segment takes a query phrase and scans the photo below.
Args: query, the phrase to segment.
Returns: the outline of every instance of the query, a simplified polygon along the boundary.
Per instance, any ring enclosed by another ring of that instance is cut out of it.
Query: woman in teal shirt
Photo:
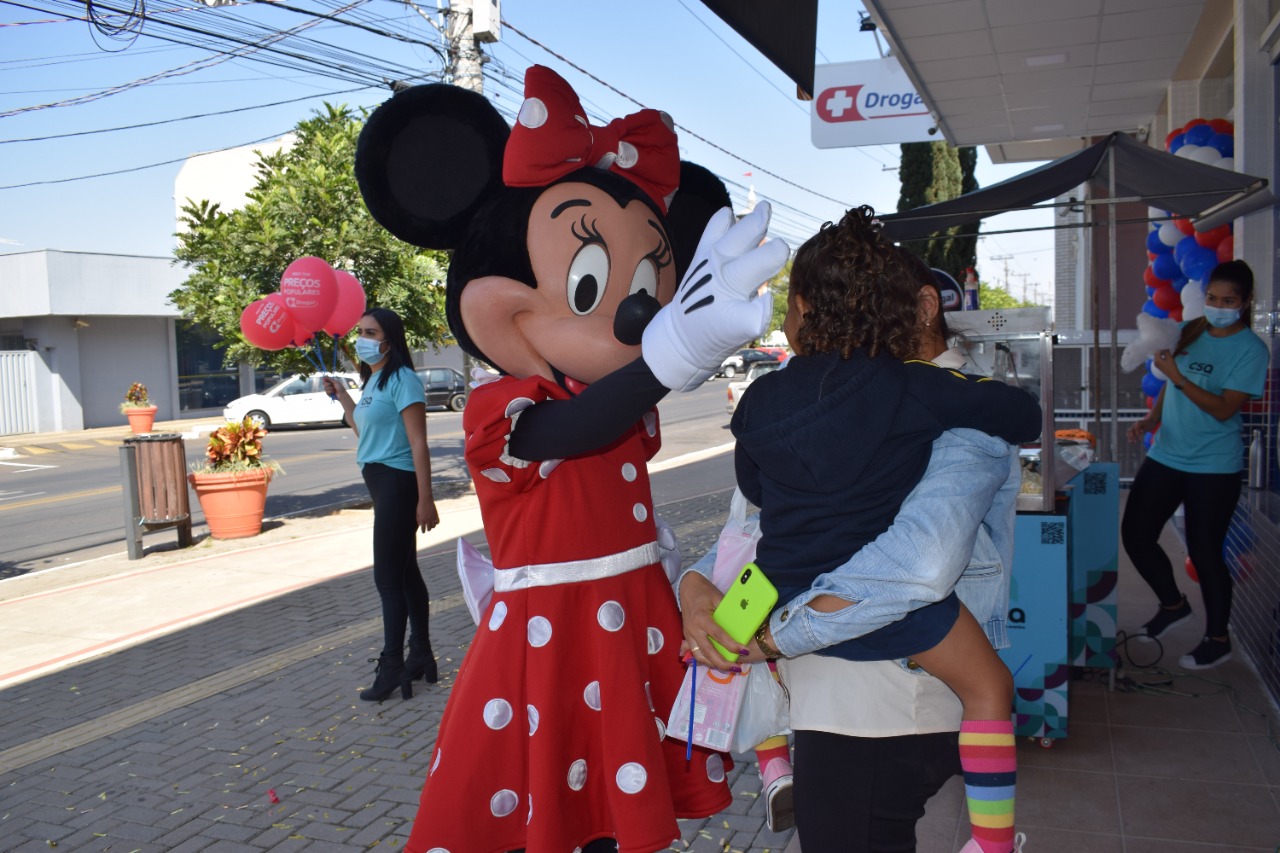
[[[1206,289],[1205,316],[1185,323],[1175,351],[1160,351],[1153,362],[1168,378],[1149,414],[1128,430],[1131,441],[1158,428],[1149,454],[1136,475],[1127,501],[1121,529],[1125,549],[1136,569],[1159,598],[1160,608],[1138,636],[1154,640],[1191,617],[1191,607],[1176,585],[1170,560],[1158,543],[1160,532],[1180,504],[1184,505],[1187,548],[1198,575],[1207,624],[1202,642],[1178,662],[1185,669],[1208,669],[1232,658],[1228,627],[1233,586],[1222,552],[1229,524],[1240,495],[1243,445],[1240,406],[1263,393],[1269,356],[1268,347],[1250,330],[1249,307],[1253,294],[1254,276],[1246,263],[1236,260],[1215,266]]]
[[[364,386],[358,405],[330,377],[324,377],[325,388],[344,407],[344,420],[357,432],[357,460],[374,503],[373,570],[383,616],[384,644],[377,662],[374,684],[359,695],[363,701],[382,701],[399,686],[403,699],[412,697],[412,680],[420,676],[430,683],[437,682],[437,666],[428,635],[429,596],[416,559],[416,530],[428,531],[440,522],[433,499],[426,436],[424,387],[413,368],[401,318],[390,309],[374,308],[361,316],[356,349]],[[406,628],[411,627],[408,658],[404,653]]]

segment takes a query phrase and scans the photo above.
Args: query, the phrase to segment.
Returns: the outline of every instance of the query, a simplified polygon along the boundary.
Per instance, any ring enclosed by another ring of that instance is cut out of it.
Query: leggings
[[[1185,472],[1162,464],[1148,457],[1137,472],[1126,505],[1121,527],[1124,548],[1135,568],[1157,596],[1162,605],[1171,606],[1182,601],[1170,560],[1158,543],[1162,529],[1181,503],[1185,509],[1185,528],[1188,553],[1196,569],[1205,610],[1206,634],[1212,637],[1226,637],[1231,607],[1232,583],[1223,555],[1224,542],[1241,490],[1240,473],[1218,474]]]
[[[429,596],[416,559],[416,509],[418,498],[416,475],[412,472],[376,463],[366,463],[361,470],[374,504],[373,545],[373,570],[375,585],[380,596],[384,629],[384,643],[382,654],[394,657],[404,654],[406,624],[411,625],[414,637],[428,642]]]
[[[805,853],[914,853],[916,847],[915,825],[925,811],[925,804],[950,776],[960,773],[958,733],[954,732],[876,738],[847,736],[809,730],[796,730],[795,739],[794,801],[797,827]]]

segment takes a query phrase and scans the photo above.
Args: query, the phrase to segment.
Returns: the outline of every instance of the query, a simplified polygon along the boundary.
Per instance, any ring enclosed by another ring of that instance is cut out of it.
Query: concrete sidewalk
[[[191,549],[152,552],[130,563],[124,554],[0,581],[0,707],[7,709],[0,732],[0,850],[175,851],[344,850],[402,846],[408,834],[440,715],[474,629],[457,580],[454,551],[459,535],[483,544],[478,506],[471,495],[438,502],[443,523],[419,539],[419,561],[432,596],[432,637],[442,673],[439,685],[415,684],[415,698],[374,704],[359,701],[356,693],[370,682],[381,633],[378,600],[369,572],[372,516],[368,509],[289,519],[248,540],[204,540]],[[674,850],[780,851],[790,835],[766,832],[752,764],[741,761],[730,778],[739,793],[731,810],[710,820],[686,821]],[[661,507],[691,559],[715,541],[728,506],[727,491]]]

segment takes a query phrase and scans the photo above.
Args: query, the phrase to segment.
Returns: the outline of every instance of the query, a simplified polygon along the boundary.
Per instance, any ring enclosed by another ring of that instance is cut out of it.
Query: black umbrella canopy
[[[1029,208],[1063,194],[1095,178],[1105,182],[1110,155],[1114,152],[1116,200],[1140,201],[1173,213],[1193,217],[1233,204],[1265,190],[1267,180],[1188,160],[1153,148],[1117,131],[1087,148],[991,186],[953,199],[899,213],[880,216],[887,236],[896,241],[924,238],[941,231],[1000,213]]]
[[[702,0],[703,4],[729,25],[809,95],[813,94],[814,67],[818,10],[818,0]]]

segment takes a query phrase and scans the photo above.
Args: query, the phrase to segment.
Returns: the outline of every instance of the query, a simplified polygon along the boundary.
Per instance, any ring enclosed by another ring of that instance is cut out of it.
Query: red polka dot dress
[[[461,667],[444,713],[407,850],[413,853],[497,853],[524,848],[529,853],[569,853],[597,838],[616,838],[621,853],[649,853],[667,848],[678,835],[676,817],[706,817],[725,809],[732,800],[725,779],[728,757],[697,748],[686,762],[684,742],[665,737],[665,723],[684,674],[678,655],[683,632],[673,593],[659,561],[646,463],[660,448],[656,412],[650,412],[615,443],[583,457],[532,463],[510,457],[506,443],[521,410],[542,401],[569,398],[566,391],[548,380],[503,378],[474,389],[464,414],[465,456],[476,486],[495,570],[495,591]]]

